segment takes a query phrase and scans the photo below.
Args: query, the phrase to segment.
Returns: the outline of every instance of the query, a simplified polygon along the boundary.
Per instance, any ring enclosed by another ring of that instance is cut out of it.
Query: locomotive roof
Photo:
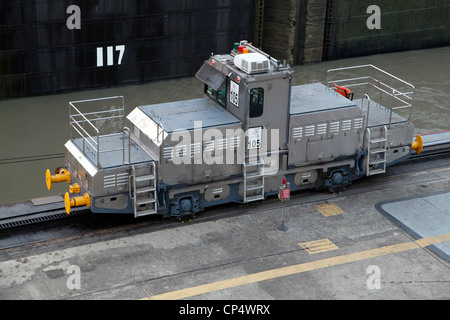
[[[144,114],[152,119],[156,123],[161,123],[166,132],[173,132],[177,130],[194,130],[194,121],[201,121],[202,128],[215,127],[233,124],[239,124],[240,120],[223,108],[215,104],[210,98],[205,97],[204,98],[149,105],[138,107]]]
[[[211,56],[208,60],[206,60],[195,75],[195,77],[215,90],[219,88],[225,78],[231,74],[246,79],[247,82],[266,80],[274,79],[278,77],[285,77],[286,74],[292,74],[291,68],[287,65],[281,65],[275,66],[273,62],[269,63],[268,69],[259,73],[255,73],[249,74],[242,70],[234,64],[234,55],[230,54],[220,54]]]
[[[321,83],[313,83],[311,84],[301,85],[292,87],[291,98],[290,114],[298,114],[323,111],[333,109],[347,108],[357,106],[354,102],[336,93]]]

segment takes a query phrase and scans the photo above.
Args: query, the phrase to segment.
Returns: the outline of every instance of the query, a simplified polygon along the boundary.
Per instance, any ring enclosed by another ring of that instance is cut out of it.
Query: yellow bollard
[[[414,150],[415,150],[416,154],[420,154],[422,152],[423,148],[423,140],[421,136],[419,135],[418,135],[415,140],[412,144],[411,148]]]
[[[71,182],[71,177],[70,172],[64,169],[59,171],[61,172],[54,175],[51,175],[49,169],[47,169],[45,178],[46,180],[46,184],[49,191],[51,190],[51,187],[52,183],[66,182],[69,183]]]
[[[75,184],[69,186],[69,192],[72,193],[80,193],[81,189],[80,184],[79,186],[76,182]]]
[[[67,214],[70,214],[71,208],[74,207],[85,206],[89,206],[89,208],[91,204],[91,200],[90,197],[88,193],[86,193],[82,196],[71,198],[70,197],[68,192],[65,193],[64,201],[65,207]]]

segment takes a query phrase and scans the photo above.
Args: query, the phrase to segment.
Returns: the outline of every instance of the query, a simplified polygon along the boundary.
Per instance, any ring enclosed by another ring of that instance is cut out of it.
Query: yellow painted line
[[[449,234],[445,234],[443,235],[433,236],[425,238],[422,238],[415,241],[420,247],[424,247],[438,243],[449,241]]]
[[[316,207],[319,212],[326,217],[331,216],[343,214],[344,212],[339,206],[333,203],[329,204],[327,204],[321,205]]]
[[[424,238],[411,242],[401,243],[339,256],[324,259],[275,269],[269,270],[247,275],[210,283],[170,292],[160,294],[150,297],[151,300],[171,300],[182,299],[207,293],[259,282],[305,272],[328,267],[340,265],[348,263],[400,252],[421,248],[433,244],[450,241],[450,234],[445,234],[439,236]]]
[[[308,242],[300,243],[299,242],[299,246],[303,248],[306,251],[311,254],[319,253],[339,249],[336,245],[332,243],[329,239],[325,238],[326,239],[322,239]]]

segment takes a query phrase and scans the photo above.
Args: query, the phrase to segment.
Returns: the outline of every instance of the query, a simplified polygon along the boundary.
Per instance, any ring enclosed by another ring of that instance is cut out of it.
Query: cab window
[[[262,88],[255,88],[250,90],[250,104],[249,117],[252,118],[256,118],[262,116],[263,112],[264,98],[264,89]]]
[[[224,107],[225,107],[226,103],[226,95],[227,97],[226,88],[226,82],[225,80],[217,91],[206,85],[205,91],[207,95]]]

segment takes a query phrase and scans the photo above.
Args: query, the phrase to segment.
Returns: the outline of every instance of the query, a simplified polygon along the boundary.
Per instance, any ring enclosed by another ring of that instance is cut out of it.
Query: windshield
[[[224,107],[226,106],[226,98],[227,94],[226,81],[224,81],[217,91],[206,85],[205,92],[207,95]]]

